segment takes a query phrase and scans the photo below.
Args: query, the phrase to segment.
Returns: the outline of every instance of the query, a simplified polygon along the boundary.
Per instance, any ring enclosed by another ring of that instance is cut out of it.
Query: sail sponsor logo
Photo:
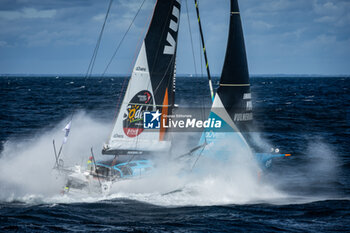
[[[137,66],[135,69],[135,71],[140,71],[145,72],[148,70],[144,67]]]
[[[234,116],[234,121],[249,121],[253,120],[253,114],[251,113],[236,113]]]
[[[246,104],[246,110],[248,111],[252,111],[252,101],[247,101]]]
[[[251,93],[244,93],[243,98],[244,101],[245,99],[246,103],[246,111],[252,111],[253,107],[252,108]]]
[[[118,134],[114,134],[113,137],[116,138],[124,138],[124,136],[117,133]]]
[[[140,103],[145,103],[145,104],[149,103],[152,97],[151,93],[150,93],[147,91],[143,92],[142,94],[138,94],[137,96]]]
[[[253,116],[252,112],[251,112],[253,108],[251,98],[251,93],[244,93],[243,96],[243,102],[245,106],[245,110],[242,109],[242,112],[235,113],[233,117],[233,121],[238,122],[249,121],[253,120]]]
[[[251,93],[244,93],[243,98],[245,100],[250,100],[251,98]]]
[[[143,132],[144,128],[143,129],[144,112],[153,109],[153,100],[152,95],[149,91],[145,90],[139,92],[132,98],[127,106],[127,107],[123,116],[123,130],[126,136],[131,137],[135,137],[139,135]]]
[[[170,47],[169,45],[165,45],[164,49],[163,54],[174,55],[175,53],[176,42],[173,36],[169,31],[166,39],[168,44],[170,44]],[[176,6],[174,5],[173,9],[172,14],[176,19],[176,23],[173,19],[170,20],[169,29],[176,33],[178,30],[179,25],[179,21],[180,9]]]

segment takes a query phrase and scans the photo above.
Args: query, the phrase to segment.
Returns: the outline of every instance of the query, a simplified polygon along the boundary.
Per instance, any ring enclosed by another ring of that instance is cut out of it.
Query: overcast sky
[[[240,5],[250,72],[252,74],[321,74],[325,75],[350,74],[350,0],[240,0]],[[8,73],[17,74],[85,74],[110,0],[0,0],[0,74]],[[200,10],[212,74],[221,74],[226,45],[229,16],[229,0],[200,0]],[[115,49],[143,0],[114,0],[111,12],[98,56],[94,73],[102,73]],[[147,0],[140,14],[108,71],[113,74],[129,74],[135,52],[139,47],[138,40],[143,37],[155,0]],[[195,73],[192,56],[185,1],[182,0],[182,10],[178,45],[177,72],[182,74]],[[197,72],[200,72],[199,41],[198,28],[194,10],[193,0],[188,0],[189,14],[193,35],[197,66]]]

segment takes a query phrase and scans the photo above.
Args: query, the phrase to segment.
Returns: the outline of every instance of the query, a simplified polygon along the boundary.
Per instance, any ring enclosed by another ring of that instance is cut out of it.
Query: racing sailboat
[[[166,128],[162,128],[162,125],[154,125],[158,122],[168,122],[167,116],[171,114],[174,108],[176,72],[176,56],[178,32],[180,20],[180,12],[181,6],[179,0],[157,0],[153,11],[153,15],[149,27],[138,54],[135,64],[111,134],[108,141],[104,146],[102,150],[102,154],[107,155],[114,155],[114,159],[106,161],[96,161],[91,148],[91,156],[88,162],[90,167],[84,171],[77,169],[69,173],[65,190],[76,189],[80,190],[84,189],[91,190],[91,181],[97,180],[103,191],[107,190],[110,186],[111,182],[118,180],[139,177],[148,173],[153,167],[152,161],[148,160],[149,156],[169,152],[171,147],[171,139]],[[151,117],[147,127],[144,120],[146,113]],[[147,159],[138,156],[143,156],[147,155]]]

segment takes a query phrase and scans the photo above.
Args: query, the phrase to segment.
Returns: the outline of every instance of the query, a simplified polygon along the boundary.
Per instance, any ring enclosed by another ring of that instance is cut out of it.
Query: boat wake
[[[65,182],[52,169],[55,162],[53,154],[52,143],[52,138],[62,138],[62,129],[68,120],[64,120],[56,127],[43,133],[37,134],[29,140],[10,139],[4,145],[4,149],[1,153],[0,162],[0,186],[2,191],[0,195],[0,202],[22,202],[30,204],[92,202],[124,198],[164,206],[197,206],[264,203],[283,204],[331,199],[329,196],[318,199],[314,196],[312,198],[287,192],[285,186],[292,185],[296,187],[303,187],[302,182],[309,186],[310,179],[301,179],[302,169],[298,170],[297,176],[287,176],[293,168],[285,169],[280,173],[279,177],[275,174],[269,174],[263,177],[259,176],[257,166],[253,160],[241,159],[250,157],[242,154],[238,160],[227,162],[223,164],[210,162],[207,166],[201,167],[200,171],[189,172],[184,169],[185,165],[176,161],[162,160],[151,175],[141,179],[125,180],[112,184],[109,194],[91,193],[75,193],[67,195],[60,194]],[[71,135],[63,153],[65,162],[85,166],[90,150],[86,145],[90,145],[97,149],[102,147],[102,140],[111,126],[97,121],[90,116],[80,112],[73,122]],[[313,163],[313,167],[309,167],[307,176],[319,175],[321,171],[329,171],[323,176],[328,177],[331,173],[335,175],[333,168],[329,168],[336,163],[329,157],[334,153],[329,149],[322,148],[318,145],[318,154],[324,153],[326,157]],[[315,151],[309,151],[310,154],[315,154]]]

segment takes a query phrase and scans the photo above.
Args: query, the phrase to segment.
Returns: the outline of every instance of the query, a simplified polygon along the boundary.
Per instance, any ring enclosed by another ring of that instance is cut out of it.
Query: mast
[[[170,150],[171,142],[167,135],[167,131],[161,125],[159,128],[149,129],[144,129],[144,112],[157,112],[161,113],[160,122],[169,120],[163,115],[171,115],[174,103],[175,91],[175,59],[176,55],[178,31],[180,18],[180,5],[179,0],[158,0],[155,6],[152,19],[138,56],[122,103],[116,121],[112,134],[108,142],[104,147],[102,153],[115,155],[142,154],[152,152],[162,152]]]
[[[213,89],[212,80],[211,78],[209,65],[207,55],[204,39],[201,23],[199,11],[198,5],[198,1],[196,0],[194,0],[195,4],[197,17],[199,26],[200,33],[202,45],[203,52],[205,60],[206,65],[206,69],[208,77],[210,91],[212,102],[214,99],[214,93]]]

